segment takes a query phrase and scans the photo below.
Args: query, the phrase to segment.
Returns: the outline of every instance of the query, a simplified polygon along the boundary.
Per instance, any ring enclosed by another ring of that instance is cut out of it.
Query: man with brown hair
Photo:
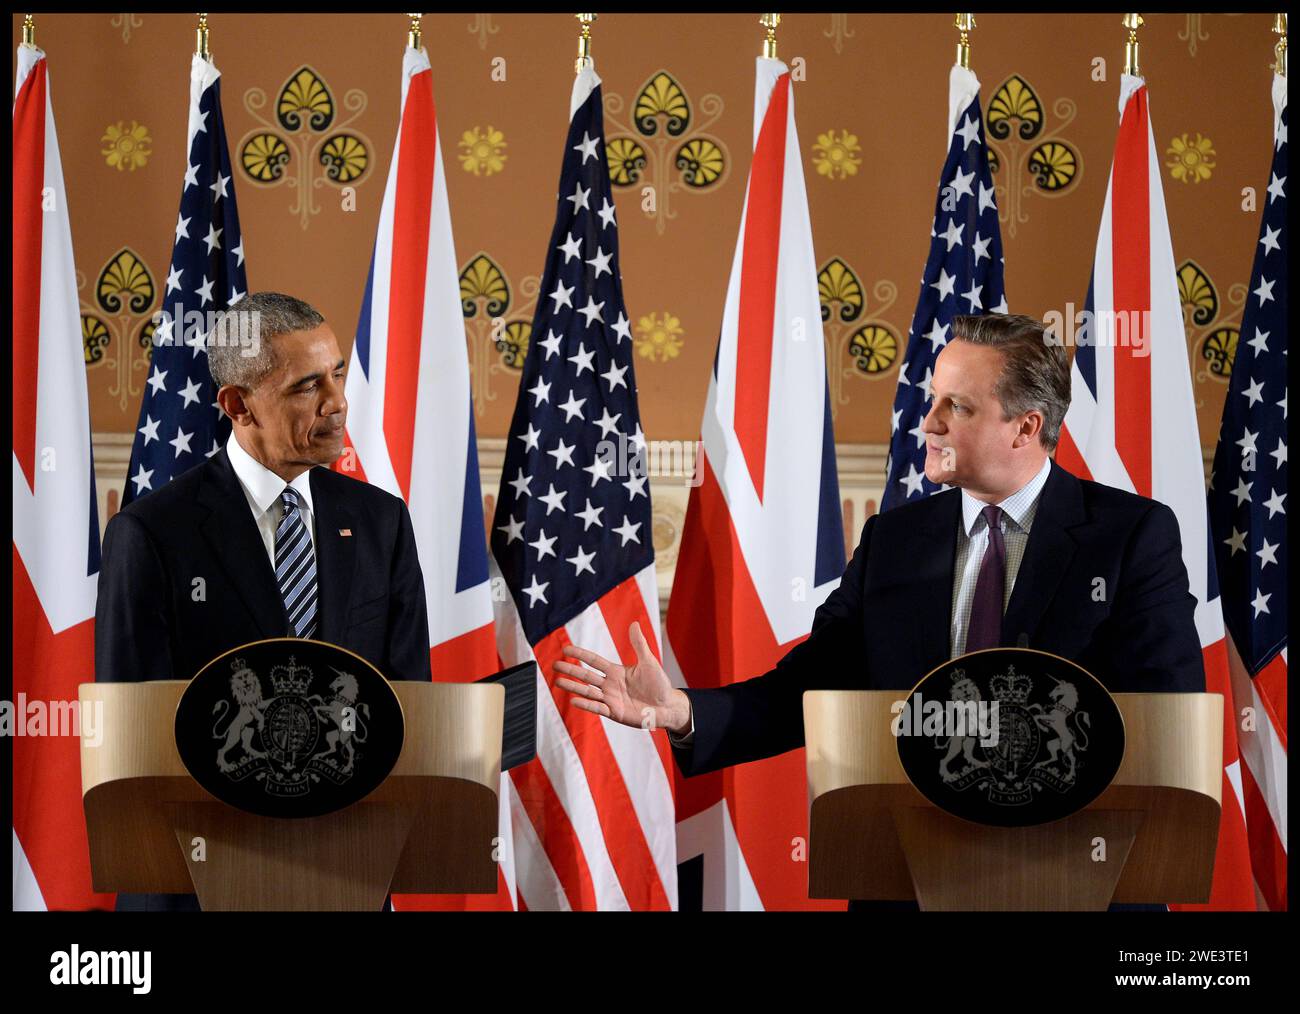
[[[1050,460],[1070,398],[1069,358],[1061,344],[1045,337],[1043,324],[1026,316],[955,317],[953,340],[939,353],[930,387],[931,404],[924,422],[927,479],[953,488],[869,518],[839,586],[816,613],[811,634],[763,676],[716,689],[674,689],[635,624],[630,635],[639,661],[626,667],[578,646],[566,647],[557,685],[575,695],[576,706],[633,726],[652,721],[669,730],[675,760],[685,775],[697,775],[803,746],[802,694],[813,689],[910,689],[923,675],[951,658],[980,648],[1021,645],[1070,658],[1097,676],[1113,692],[1204,691],[1204,670],[1176,517],[1165,504],[1071,475]]]

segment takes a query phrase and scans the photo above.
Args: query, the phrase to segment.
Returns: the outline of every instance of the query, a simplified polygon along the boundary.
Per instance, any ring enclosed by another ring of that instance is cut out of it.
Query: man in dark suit
[[[335,335],[318,312],[300,300],[274,293],[248,294],[216,323],[206,350],[219,404],[232,423],[231,438],[205,462],[129,505],[109,520],[104,539],[95,624],[96,680],[190,679],[212,658],[249,641],[286,636],[331,641],[367,659],[390,679],[431,680],[426,600],[411,520],[404,501],[374,486],[327,469],[342,453],[347,407],[344,391],[345,364]],[[167,907],[146,900],[143,907]]]
[[[1024,316],[956,317],[952,337],[937,359],[931,385],[931,408],[922,426],[927,444],[926,477],[953,488],[869,518],[839,586],[815,613],[812,632],[765,675],[716,689],[674,689],[637,628],[631,632],[639,661],[627,668],[575,645],[564,650],[573,662],[556,662],[557,685],[575,695],[576,706],[638,727],[650,721],[668,730],[676,763],[685,775],[697,775],[803,746],[802,693],[815,689],[910,689],[925,674],[956,655],[986,647],[1021,645],[1057,654],[1088,668],[1113,692],[1204,691],[1204,670],[1176,517],[1163,503],[1073,476],[1050,460],[1071,395],[1067,350],[1045,340],[1043,324]]]

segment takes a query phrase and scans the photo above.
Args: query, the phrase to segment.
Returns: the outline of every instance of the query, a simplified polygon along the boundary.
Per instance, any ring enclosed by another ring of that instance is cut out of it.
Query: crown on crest
[[[1033,681],[1028,675],[1015,673],[1014,666],[1009,666],[1005,673],[993,676],[989,683],[994,696],[997,700],[1015,704],[1022,704],[1027,701],[1033,688]]]
[[[271,668],[270,678],[276,695],[291,695],[300,696],[306,694],[312,679],[312,672],[308,667],[297,665],[295,661],[295,656],[290,656],[287,665],[278,665]]]

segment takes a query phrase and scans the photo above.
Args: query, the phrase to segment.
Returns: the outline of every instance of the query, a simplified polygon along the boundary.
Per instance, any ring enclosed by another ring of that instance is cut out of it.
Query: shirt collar
[[[997,504],[1018,527],[1027,533],[1031,528],[1041,492],[1050,473],[1051,459],[1047,458],[1038,473],[1024,486]],[[961,492],[963,523],[965,534],[970,537],[974,525],[988,504],[973,497],[963,489]]]
[[[232,432],[226,444],[227,453],[233,469],[248,499],[260,516],[279,500],[286,486],[292,486],[299,495],[302,508],[310,514],[313,508],[310,484],[310,468],[288,483],[255,459],[240,445]]]

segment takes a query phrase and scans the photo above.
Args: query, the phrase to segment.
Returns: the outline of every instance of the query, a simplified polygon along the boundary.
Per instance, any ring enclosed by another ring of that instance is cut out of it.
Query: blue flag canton
[[[518,608],[528,640],[534,644],[594,603],[601,595],[653,563],[650,499],[633,369],[631,333],[621,289],[617,229],[604,142],[601,90],[598,85],[574,114],[566,140],[557,201],[558,208],[511,428],[491,536],[492,550]]]
[[[940,180],[931,235],[930,248],[898,383],[891,420],[891,439],[881,511],[909,500],[920,499],[946,487],[932,483],[924,477],[925,439],[921,426],[930,406],[930,383],[939,353],[951,338],[953,316],[1007,311],[1004,281],[1004,264],[998,216],[978,94],[958,118]]]
[[[154,332],[152,359],[132,451],[123,504],[162,486],[171,479],[216,453],[230,432],[230,422],[216,406],[216,390],[209,372],[204,342],[216,315],[247,293],[243,246],[221,106],[219,78],[200,95],[199,126],[192,143],[183,185],[171,263]]]
[[[1286,535],[1288,350],[1287,318],[1288,256],[1285,188],[1287,177],[1286,114],[1284,109],[1275,135],[1274,152],[1246,305],[1232,367],[1210,485],[1209,513],[1225,621],[1249,672],[1254,676],[1287,644],[1288,569]]]

